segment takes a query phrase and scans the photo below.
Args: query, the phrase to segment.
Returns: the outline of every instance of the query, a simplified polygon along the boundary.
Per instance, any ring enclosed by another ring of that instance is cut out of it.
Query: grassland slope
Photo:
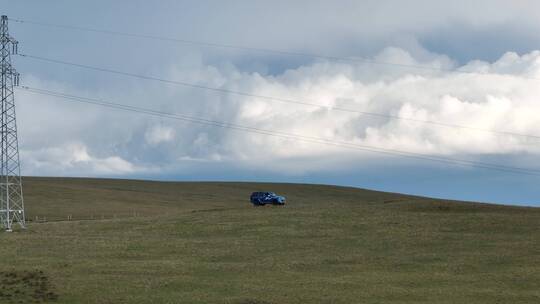
[[[24,187],[29,222],[27,230],[0,234],[0,303],[229,303],[234,304],[333,303],[540,303],[540,209],[447,201],[351,188],[316,185],[242,183],[175,183],[121,180],[51,178],[26,178]],[[252,207],[248,201],[249,193],[261,190],[273,190],[288,197],[288,205],[284,207]]]

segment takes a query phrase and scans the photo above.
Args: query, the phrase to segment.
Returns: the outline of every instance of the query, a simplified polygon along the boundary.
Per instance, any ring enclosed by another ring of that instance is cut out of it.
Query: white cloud
[[[159,125],[154,125],[147,130],[145,134],[145,138],[147,143],[154,145],[162,143],[169,142],[173,140],[175,135],[175,130],[172,128],[167,126]]]
[[[21,154],[23,161],[23,166],[27,174],[37,174],[35,175],[47,174],[58,175],[56,174],[73,175],[97,175],[101,174],[110,175],[118,175],[134,173],[144,170],[117,156],[109,156],[101,158],[89,155],[86,145],[79,143],[67,143],[67,144],[59,146],[40,149],[31,151],[21,150]]]
[[[536,64],[540,57],[539,51],[522,56],[509,53],[493,64],[484,63],[477,68],[470,65],[463,68],[469,71],[485,72],[485,65],[490,74],[434,73],[408,69],[394,69],[392,74],[386,73],[387,67],[377,67],[366,65],[353,66],[331,63],[319,63],[288,72],[281,76],[260,81],[252,90],[255,94],[290,97],[330,107],[337,107],[431,121],[468,126],[479,129],[507,131],[526,134],[540,134],[540,121],[530,114],[540,111],[540,105],[536,101],[540,96],[539,81],[523,78],[540,73],[540,67]],[[248,100],[240,106],[241,119],[264,128],[384,148],[431,154],[472,154],[538,153],[540,146],[530,145],[530,139],[498,135],[488,132],[443,127],[402,120],[379,119],[355,113],[345,113],[293,105],[286,105],[262,100]],[[380,53],[380,61],[393,62],[436,67],[441,66],[440,57],[428,62],[419,62],[402,50],[391,49]],[[310,148],[292,144],[285,150],[280,149],[277,143],[263,150],[270,158],[277,154],[286,157],[315,154]],[[242,144],[247,145],[251,138]],[[319,148],[319,153],[325,149]]]
[[[317,62],[271,76],[244,72],[229,65],[222,67],[207,65],[201,60],[171,70],[171,78],[255,94],[302,101],[330,107],[348,108],[354,112],[332,111],[324,108],[305,106],[245,96],[223,95],[201,90],[188,90],[174,86],[165,87],[150,83],[142,90],[103,92],[101,97],[114,101],[168,112],[179,113],[220,121],[335,141],[434,155],[466,155],[472,159],[488,154],[495,155],[540,154],[540,144],[534,144],[531,139],[479,131],[443,127],[404,120],[394,120],[363,115],[353,111],[362,111],[488,129],[540,135],[540,123],[535,114],[540,112],[540,82],[529,77],[540,77],[540,52],[536,51],[521,56],[514,53],[507,53],[494,63],[475,61],[460,68],[465,71],[482,73],[457,73],[368,64],[348,64],[336,62]],[[342,166],[370,156],[333,147],[188,123],[169,121],[164,125],[150,117],[88,106],[45,101],[42,97],[19,94],[23,105],[19,110],[23,143],[25,171],[37,174],[59,174],[67,171],[82,174],[131,174],[157,167],[172,168],[180,161],[234,163],[293,173],[308,170],[334,170],[340,162]],[[445,68],[454,68],[456,64],[446,56],[419,50],[420,55],[397,48],[387,48],[376,56],[377,61]],[[29,86],[47,87],[80,95],[88,95],[65,86],[45,83],[31,78]],[[315,159],[315,162],[297,161]],[[38,125],[27,122],[38,121]]]

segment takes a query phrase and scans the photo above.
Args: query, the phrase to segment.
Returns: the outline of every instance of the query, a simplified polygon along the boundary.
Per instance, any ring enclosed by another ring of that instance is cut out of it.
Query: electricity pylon
[[[2,226],[8,231],[12,231],[12,227],[15,221],[23,228],[25,227],[25,218],[22,188],[22,182],[20,174],[20,164],[18,146],[14,93],[14,86],[18,86],[19,80],[19,75],[11,64],[11,54],[17,54],[17,48],[18,42],[8,34],[8,19],[6,15],[1,16],[0,35],[1,50],[0,51],[1,60],[0,64],[1,72],[0,138],[1,161],[0,168],[0,221]]]

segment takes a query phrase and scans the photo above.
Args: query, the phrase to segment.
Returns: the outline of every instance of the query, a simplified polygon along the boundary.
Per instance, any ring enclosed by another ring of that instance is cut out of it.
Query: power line
[[[133,33],[118,31],[101,29],[72,25],[50,23],[18,19],[10,19],[11,21],[23,24],[33,25],[79,31],[83,31],[104,34],[136,38],[149,39],[157,41],[164,41],[208,47],[260,52],[267,53],[271,53],[280,55],[300,57],[306,57],[331,61],[337,61],[353,63],[365,63],[369,64],[391,66],[395,67],[444,72],[449,72],[461,74],[490,75],[485,72],[472,71],[464,70],[460,68],[453,68],[435,67],[423,65],[406,64],[380,61],[364,57],[349,57],[300,52],[246,46],[220,43],[176,38],[154,35]],[[519,76],[520,78],[534,80],[540,80],[539,78],[528,77],[524,76]],[[498,75],[515,76],[504,74],[496,74]]]
[[[203,46],[205,47],[220,48],[271,53],[282,55],[300,57],[308,57],[318,59],[323,59],[331,61],[339,61],[355,63],[366,63],[371,64],[392,66],[396,67],[420,69],[425,70],[453,72],[471,74],[482,74],[477,72],[446,68],[404,64],[379,61],[363,57],[351,57],[335,56],[311,53],[289,51],[274,49],[262,48],[236,45],[194,40],[182,39],[154,35],[131,33],[118,31],[99,29],[70,25],[41,22],[18,19],[10,19],[11,21],[23,24],[35,25],[70,30],[82,31],[127,37],[149,39],[159,41],[164,41]]]
[[[191,83],[138,74],[120,71],[107,68],[98,67],[59,60],[26,54],[19,54],[19,56],[51,63],[71,66],[103,72],[125,76],[148,80],[156,81],[169,84],[178,85],[192,88],[212,91],[225,94],[230,94],[267,100],[320,108],[332,111],[345,112],[387,119],[408,121],[433,125],[442,127],[463,129],[467,130],[490,133],[507,136],[514,136],[535,139],[540,139],[540,135],[533,135],[514,132],[488,129],[449,123],[411,118],[395,115],[363,111],[339,107],[326,106],[311,102],[283,98],[267,96],[232,90],[207,86]]]
[[[103,100],[78,96],[36,88],[24,86],[20,88],[27,92],[61,98],[69,101],[89,104],[155,116],[200,124],[246,132],[259,134],[304,142],[320,144],[356,150],[388,155],[397,156],[430,161],[454,165],[458,165],[522,174],[540,176],[540,170],[521,168],[468,160],[446,157],[432,156],[424,154],[404,151],[392,149],[388,149],[337,141],[285,132],[264,129],[208,119],[180,114],[157,111],[150,109],[109,102]]]

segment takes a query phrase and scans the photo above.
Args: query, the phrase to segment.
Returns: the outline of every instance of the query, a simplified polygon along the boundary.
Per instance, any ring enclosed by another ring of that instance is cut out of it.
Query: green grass
[[[332,303],[540,303],[540,209],[445,201],[349,188],[311,185],[233,183],[169,183],[117,180],[26,178],[24,186],[29,222],[27,230],[0,234],[0,303],[20,303],[8,295],[16,294],[25,303],[213,303],[240,304]],[[251,192],[268,189],[286,195],[289,203],[284,207],[252,207],[247,200]]]

